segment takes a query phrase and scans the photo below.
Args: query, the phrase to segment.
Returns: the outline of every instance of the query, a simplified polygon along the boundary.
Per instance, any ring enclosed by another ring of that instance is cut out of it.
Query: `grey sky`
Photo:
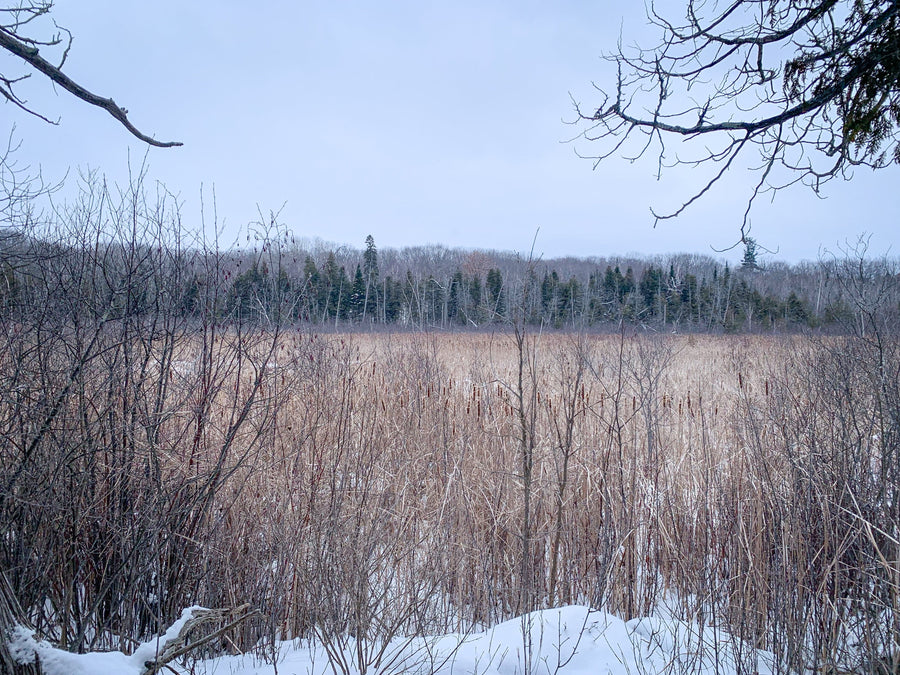
[[[151,175],[181,197],[185,224],[198,223],[201,184],[209,204],[214,185],[219,220],[229,241],[261,212],[281,209],[280,220],[298,235],[360,246],[370,232],[379,246],[443,245],[527,251],[538,227],[537,252],[547,257],[683,251],[708,253],[735,242],[751,178],[743,169],[681,218],[653,227],[649,206],[672,207],[697,185],[698,172],[671,170],[657,183],[653,163],[610,160],[596,170],[575,152],[591,153],[590,144],[562,142],[576,134],[569,94],[589,106],[595,99],[590,81],[606,82],[611,74],[599,56],[614,47],[621,27],[626,42],[648,39],[641,2],[511,2],[265,2],[203,1],[57,0],[53,18],[76,36],[65,71],[96,93],[115,98],[141,130],[163,140],[183,140],[184,148],[148,151],[104,112],[82,104],[35,77],[26,91],[31,104],[49,116],[62,118],[54,128],[3,106],[4,124],[16,123],[22,160],[41,167],[47,178],[59,178],[68,167],[97,169],[114,181],[126,180],[128,161],[138,167],[147,152]],[[803,188],[781,193],[772,204],[760,200],[752,215],[753,235],[783,260],[814,259],[820,251],[865,231],[872,233],[872,251],[900,253],[898,170],[860,171],[852,183],[831,182],[822,201]],[[659,5],[677,16],[681,3],[667,0]]]

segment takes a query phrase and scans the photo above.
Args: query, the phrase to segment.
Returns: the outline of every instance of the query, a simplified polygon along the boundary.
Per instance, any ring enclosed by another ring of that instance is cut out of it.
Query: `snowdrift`
[[[774,671],[773,655],[760,651],[721,631],[669,618],[641,618],[626,622],[612,615],[579,605],[535,612],[477,633],[396,639],[384,647],[379,662],[358,664],[354,659],[362,651],[351,637],[342,643],[350,673],[395,673],[399,672],[452,674],[513,675],[524,673],[571,675],[626,675],[663,673],[730,674],[753,672],[768,675]],[[145,665],[176,636],[197,607],[185,609],[180,619],[157,639],[140,646],[131,656],[116,652],[75,655],[35,640],[31,632],[18,627],[10,637],[10,651],[21,664],[39,659],[47,675],[142,675]],[[324,647],[314,640],[279,643],[276,664],[266,663],[255,655],[227,656],[194,663],[190,672],[238,675],[317,675],[334,672]],[[175,666],[176,672],[188,673],[188,668]]]

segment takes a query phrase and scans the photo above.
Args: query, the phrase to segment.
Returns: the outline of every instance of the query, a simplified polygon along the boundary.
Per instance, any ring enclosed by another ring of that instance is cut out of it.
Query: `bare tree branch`
[[[150,145],[163,148],[181,146],[182,142],[167,142],[159,141],[141,132],[128,120],[127,110],[121,107],[111,98],[104,98],[91,92],[70,78],[57,67],[42,57],[36,47],[30,46],[4,29],[0,28],[0,46],[20,58],[46,76],[52,81],[82,100],[90,104],[104,109],[123,125],[129,132],[142,141]],[[11,98],[11,94],[7,91],[2,91],[7,99],[17,103],[21,107],[25,106],[15,98]]]
[[[585,125],[580,137],[602,146],[591,158],[597,163],[617,154],[633,161],[649,152],[656,153],[660,171],[665,164],[666,138],[680,138],[684,149],[699,141],[703,149],[699,157],[678,157],[671,166],[684,165],[694,168],[706,164],[716,167],[711,178],[672,212],[652,212],[657,219],[674,218],[705,194],[733,167],[737,157],[755,149],[761,160],[755,167],[762,176],[752,187],[741,230],[747,230],[750,208],[758,195],[801,182],[817,192],[824,183],[839,175],[849,179],[851,168],[862,165],[880,169],[900,161],[900,0],[732,0],[723,8],[717,3],[687,0],[686,19],[682,25],[663,18],[651,3],[647,13],[650,22],[662,31],[657,47],[627,52],[622,48],[607,57],[617,68],[614,91],[600,89],[601,104],[588,113],[576,102],[577,122]],[[722,140],[720,146],[710,146],[706,138]],[[636,136],[644,138],[633,148]]]

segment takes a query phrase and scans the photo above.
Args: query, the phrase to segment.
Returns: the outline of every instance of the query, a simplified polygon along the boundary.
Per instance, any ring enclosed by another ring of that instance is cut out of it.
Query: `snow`
[[[772,654],[755,650],[726,633],[670,618],[648,617],[626,622],[610,614],[579,605],[535,612],[479,633],[396,639],[388,646],[380,665],[387,672],[496,675],[518,675],[523,673],[571,675],[637,675],[678,672],[730,675],[740,671],[771,675],[775,667]],[[10,649],[22,664],[38,655],[47,675],[140,675],[144,661],[152,659],[168,640],[174,639],[195,608],[189,608],[162,637],[140,646],[131,657],[117,652],[72,655],[35,640],[29,631],[19,628],[11,636]],[[321,644],[295,641],[280,643],[276,665],[266,664],[257,656],[225,656],[194,664],[192,673],[214,675],[317,675],[334,672]],[[339,641],[349,663],[361,651],[351,637]],[[376,664],[369,664],[369,673],[380,672]]]
[[[130,656],[120,652],[102,652],[78,654],[55,648],[46,641],[36,640],[32,631],[19,625],[12,629],[8,644],[11,656],[20,664],[30,664],[39,659],[44,675],[139,675],[144,669],[145,662],[153,659],[164,650],[167,643],[176,638],[186,622],[190,619],[194,611],[202,608],[194,606],[183,610],[179,619],[169,627],[163,635],[139,646]]]

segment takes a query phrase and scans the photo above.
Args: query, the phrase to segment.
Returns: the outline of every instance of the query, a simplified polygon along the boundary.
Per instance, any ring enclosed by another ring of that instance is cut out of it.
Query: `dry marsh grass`
[[[865,642],[868,655],[892,653],[898,636],[897,489],[894,418],[894,390],[861,374],[864,359],[885,358],[837,339],[824,341],[801,337],[635,336],[554,334],[527,335],[523,384],[518,384],[519,351],[512,335],[471,333],[318,335],[297,331],[272,338],[262,333],[236,347],[224,335],[204,369],[201,345],[179,344],[176,357],[157,363],[157,371],[173,373],[156,430],[163,499],[148,498],[145,528],[163,521],[166,534],[138,542],[150,550],[115,601],[145,604],[145,614],[159,617],[179,605],[235,606],[249,601],[267,617],[232,639],[253,644],[262,636],[376,636],[465,629],[507,618],[532,607],[578,602],[606,608],[631,619],[665,606],[686,618],[726,627],[752,644],[777,650],[789,667],[851,661]],[[111,520],[97,500],[123,494],[119,481],[141,485],[144,460],[118,468],[111,452],[94,469],[90,511],[71,516],[71,526],[116,550],[129,545],[120,527],[137,517],[124,508]],[[73,621],[78,611],[66,589],[81,588],[81,600],[110,591],[96,586],[109,576],[73,564],[73,549],[46,563],[55,579],[49,604],[33,608],[47,623]],[[522,419],[533,424],[533,470],[527,482],[522,471]],[[212,476],[216,489],[199,500],[181,498]],[[78,420],[87,439],[91,417],[74,408],[66,419]],[[120,405],[141,399],[126,391],[107,392]],[[132,440],[129,452],[150,456],[146,441]],[[123,432],[127,414],[109,430]],[[529,530],[523,530],[527,491]],[[66,475],[82,479],[85,466]]]

